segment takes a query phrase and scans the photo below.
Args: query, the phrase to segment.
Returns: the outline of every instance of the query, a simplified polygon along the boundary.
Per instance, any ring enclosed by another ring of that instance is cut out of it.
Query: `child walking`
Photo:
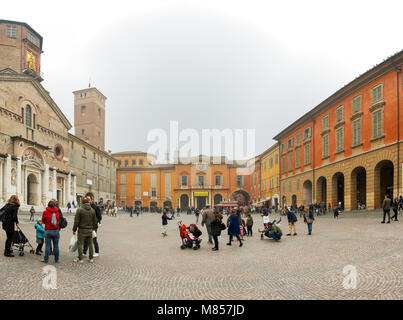
[[[41,220],[39,218],[34,226],[36,230],[36,241],[38,245],[36,249],[36,255],[41,255],[42,251],[42,247],[44,242],[44,236],[45,230]]]
[[[163,229],[162,234],[163,236],[167,236],[167,228],[168,220],[172,220],[172,218],[169,218],[167,215],[167,211],[168,210],[164,209],[163,214],[161,218],[162,218],[162,231]]]

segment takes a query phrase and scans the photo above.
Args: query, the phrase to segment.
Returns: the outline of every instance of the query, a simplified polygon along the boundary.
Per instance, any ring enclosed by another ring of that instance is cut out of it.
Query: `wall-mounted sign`
[[[194,196],[196,197],[200,196],[201,197],[208,197],[209,193],[207,192],[194,192]]]
[[[88,179],[87,178],[87,183],[88,185],[92,185],[92,180]]]

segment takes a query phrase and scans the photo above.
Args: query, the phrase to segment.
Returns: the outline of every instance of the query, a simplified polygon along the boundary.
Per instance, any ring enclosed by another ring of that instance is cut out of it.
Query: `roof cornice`
[[[392,71],[397,67],[403,64],[403,50],[402,50],[374,67],[363,74],[356,78],[333,94],[297,120],[274,137],[273,139],[278,141],[288,135],[295,130],[312,121],[314,118],[327,109],[330,108],[353,93],[372,82],[378,78]]]

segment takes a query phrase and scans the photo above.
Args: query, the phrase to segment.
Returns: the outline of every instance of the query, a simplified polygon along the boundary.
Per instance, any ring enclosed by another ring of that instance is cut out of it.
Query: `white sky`
[[[273,144],[273,136],[353,79],[403,48],[402,25],[403,1],[235,1],[206,0],[200,1],[163,0],[125,1],[41,1],[33,5],[32,1],[3,1],[0,7],[0,18],[26,22],[44,38],[42,65],[45,81],[42,83],[73,125],[73,91],[87,87],[90,76],[92,84],[107,96],[107,118],[106,147],[114,151],[147,150],[150,145],[146,140],[148,130],[156,128],[169,129],[169,120],[178,120],[181,128],[256,129],[256,152],[261,153]]]

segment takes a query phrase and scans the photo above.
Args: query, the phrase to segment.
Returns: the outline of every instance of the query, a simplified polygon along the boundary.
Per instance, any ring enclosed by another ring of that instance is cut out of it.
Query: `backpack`
[[[5,211],[4,206],[1,210],[0,208],[0,222],[5,222],[6,220],[6,209]]]
[[[66,228],[68,224],[67,219],[63,217],[64,216],[60,213],[59,212],[60,217],[59,222],[59,228],[62,229]]]

